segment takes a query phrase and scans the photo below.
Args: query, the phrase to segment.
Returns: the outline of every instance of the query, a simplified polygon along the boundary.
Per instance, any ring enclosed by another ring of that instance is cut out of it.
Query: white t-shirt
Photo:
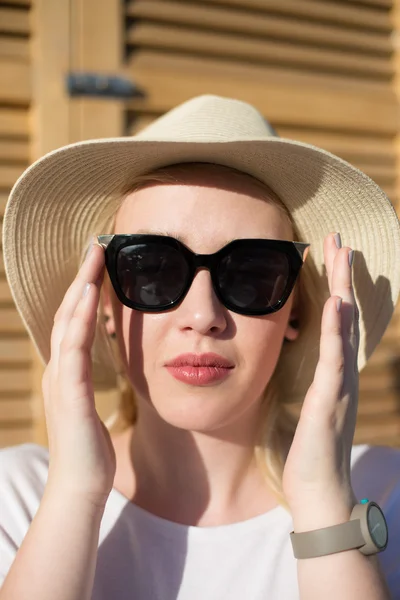
[[[297,570],[289,535],[293,528],[290,515],[283,507],[279,506],[262,515],[235,524],[209,527],[188,526],[168,521],[152,514],[133,504],[114,488],[109,497],[101,524],[96,572],[92,600],[299,600]],[[35,444],[25,444],[0,450],[0,588],[41,501],[48,473],[48,450]],[[400,600],[400,450],[382,446],[353,446],[352,459],[352,475],[353,489],[359,499],[366,497],[377,502],[382,507],[389,526],[389,543],[387,549],[378,555],[394,599]]]

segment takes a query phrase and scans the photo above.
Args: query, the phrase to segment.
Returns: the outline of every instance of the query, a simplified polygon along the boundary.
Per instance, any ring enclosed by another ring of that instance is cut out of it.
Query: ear
[[[288,341],[295,341],[297,338],[299,334],[299,322],[298,320],[294,318],[290,318],[286,329],[284,339]]]
[[[114,337],[115,335],[115,322],[114,315],[112,307],[111,294],[111,283],[105,279],[103,286],[103,309],[105,320],[105,327],[108,335]]]
[[[289,320],[285,332],[284,339],[287,341],[295,341],[299,334],[299,321],[298,317],[299,317],[297,305],[297,302],[294,302],[289,318]]]

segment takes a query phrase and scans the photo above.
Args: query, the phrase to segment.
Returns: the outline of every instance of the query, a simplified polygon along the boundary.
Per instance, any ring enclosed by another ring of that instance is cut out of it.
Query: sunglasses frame
[[[292,291],[305,259],[310,244],[300,242],[254,238],[248,239],[237,239],[232,241],[213,254],[198,254],[193,252],[179,240],[169,236],[153,234],[115,234],[97,236],[98,243],[104,248],[106,268],[118,299],[129,308],[143,312],[163,312],[174,308],[184,299],[190,288],[198,268],[207,268],[210,272],[214,290],[220,302],[228,309],[239,314],[253,316],[260,316],[276,312],[284,306]],[[282,252],[289,258],[289,276],[283,293],[279,301],[272,306],[265,309],[241,309],[225,299],[219,288],[217,276],[217,269],[219,261],[233,249],[260,246]],[[137,303],[126,297],[119,283],[117,275],[117,265],[118,253],[125,247],[139,243],[154,243],[160,241],[164,244],[171,246],[182,254],[188,266],[188,274],[181,293],[177,299],[170,303],[155,307]]]

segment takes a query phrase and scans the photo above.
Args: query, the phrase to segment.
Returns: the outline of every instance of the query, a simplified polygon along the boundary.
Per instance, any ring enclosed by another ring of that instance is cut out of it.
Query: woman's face
[[[288,324],[294,294],[279,312],[260,317],[243,316],[230,311],[221,304],[214,293],[209,271],[202,269],[196,275],[189,291],[180,305],[170,311],[159,313],[142,313],[130,309],[120,303],[112,291],[111,296],[113,319],[108,325],[115,328],[122,357],[139,403],[139,409],[176,427],[188,430],[208,432],[224,428],[243,418],[244,413],[254,414],[258,411],[260,398],[275,368],[285,335],[294,339],[295,334]],[[177,236],[194,252],[204,254],[214,253],[234,238],[266,238],[293,240],[291,226],[276,205],[261,198],[260,189],[249,177],[215,171],[198,173],[192,166],[177,184],[152,185],[128,195],[117,215],[114,233],[153,233]],[[176,378],[176,373],[165,366],[173,359],[187,353],[198,355],[209,353],[220,355],[234,365],[221,380],[189,383]]]

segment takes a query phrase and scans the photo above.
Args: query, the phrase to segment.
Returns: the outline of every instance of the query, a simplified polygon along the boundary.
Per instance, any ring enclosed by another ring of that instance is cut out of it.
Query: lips
[[[233,363],[227,359],[217,354],[213,353],[207,353],[199,355],[189,353],[180,355],[167,363],[166,366],[177,367],[187,366],[198,367],[216,367],[225,368],[229,369],[234,367]]]
[[[234,364],[227,359],[219,355],[213,353],[209,353],[198,355],[188,353],[180,355],[167,363],[166,367],[169,373],[176,379],[189,385],[202,386],[222,381],[228,377],[234,368]]]

